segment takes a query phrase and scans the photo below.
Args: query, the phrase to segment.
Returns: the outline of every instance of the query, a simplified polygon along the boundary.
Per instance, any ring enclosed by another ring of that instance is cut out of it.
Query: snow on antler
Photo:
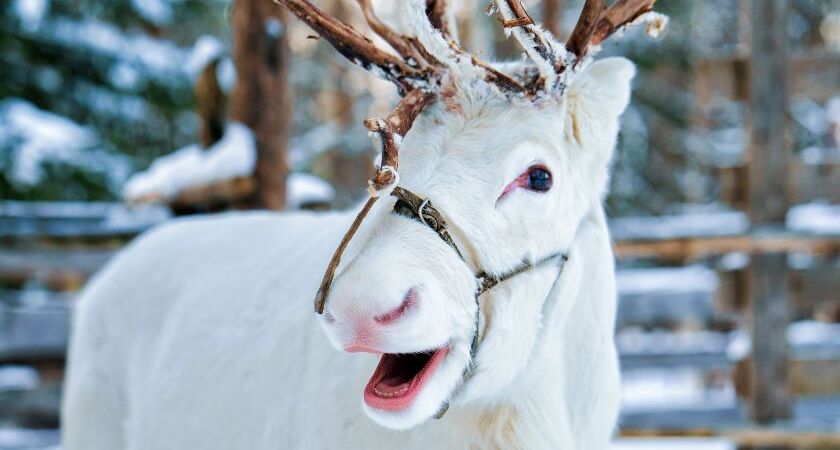
[[[651,12],[655,0],[619,0],[606,9],[606,0],[586,0],[575,27],[564,47],[550,33],[534,22],[525,9],[520,0],[491,0],[490,12],[498,10],[503,25],[508,34],[512,34],[524,49],[526,54],[535,64],[539,72],[539,79],[525,82],[532,97],[538,97],[539,91],[556,94],[562,94],[573,75],[594,48],[618,30],[630,25],[646,23],[648,34],[655,37],[662,31],[667,23],[667,16]]]
[[[534,65],[517,74],[507,74],[461,49],[454,33],[454,23],[446,0],[409,0],[403,3],[403,11],[409,33],[399,32],[380,20],[373,9],[372,0],[357,0],[369,27],[389,45],[398,55],[376,47],[372,42],[352,27],[328,15],[307,0],[274,0],[288,8],[296,16],[309,25],[342,54],[356,64],[396,84],[402,97],[417,89],[427,92],[447,94],[440,97],[451,98],[453,89],[458,89],[454,80],[467,81],[478,78],[494,86],[503,94],[510,97],[523,97],[533,100],[562,95],[571,78],[603,41],[620,29],[632,24],[645,23],[649,34],[655,36],[664,28],[668,18],[651,12],[654,0],[618,0],[607,8],[605,0],[586,0],[576,25],[565,45],[531,18],[519,0],[491,0],[489,11],[497,11],[507,33],[515,38]],[[458,111],[457,105],[447,104],[448,109]]]
[[[529,16],[519,0],[496,0],[495,4],[502,19],[502,24],[507,34],[512,34],[523,48],[526,54],[536,65],[539,71],[541,79],[541,88],[548,90],[555,86],[558,73],[558,67],[563,67],[563,62],[565,58],[565,51],[560,43]]]

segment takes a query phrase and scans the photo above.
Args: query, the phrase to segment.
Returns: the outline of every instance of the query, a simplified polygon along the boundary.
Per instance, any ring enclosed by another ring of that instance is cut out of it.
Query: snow
[[[123,188],[123,196],[128,202],[155,201],[165,201],[174,199],[184,189],[206,185],[238,177],[251,176],[254,172],[256,161],[256,150],[253,134],[247,126],[233,122],[227,126],[224,136],[218,143],[205,150],[194,144],[185,147],[155,160],[148,170],[137,173],[130,178]],[[335,191],[330,184],[315,176],[302,173],[291,173],[287,180],[287,208],[296,209],[307,203],[329,203],[334,199]]]
[[[726,349],[727,358],[731,361],[739,361],[748,357],[751,351],[751,340],[746,333],[736,331],[733,333],[733,337]]]
[[[835,51],[840,51],[840,12],[835,11],[827,15],[820,26],[820,32],[827,47]]]
[[[697,236],[720,236],[741,234],[747,231],[749,227],[749,221],[745,213],[733,211],[699,211],[682,214],[651,217],[635,217],[615,218],[610,221],[610,229],[614,239],[662,239]]]
[[[209,35],[203,35],[197,39],[186,62],[186,70],[192,78],[198,77],[205,67],[213,61],[223,56],[226,51],[225,45],[216,37]]]
[[[792,323],[788,328],[787,333],[788,341],[792,347],[796,348],[817,345],[835,344],[840,348],[840,324],[820,322],[816,321],[800,321]]]
[[[829,99],[826,103],[825,109],[826,117],[827,122],[831,125],[840,125],[840,96],[836,96]],[[838,143],[840,143],[840,136],[837,136],[836,141]],[[836,132],[840,133],[840,130],[836,130]]]
[[[286,201],[288,209],[298,209],[303,205],[317,203],[329,203],[335,198],[335,190],[329,183],[318,177],[310,174],[302,173],[291,173],[287,180],[287,196]]]
[[[616,344],[621,355],[674,355],[697,354],[701,353],[710,354],[722,353],[733,340],[730,334],[711,331],[678,332],[664,331],[657,331],[647,332],[636,329],[621,330],[616,335]]]
[[[167,0],[132,0],[131,2],[134,9],[140,16],[156,25],[164,25],[169,24],[172,20],[173,11],[171,6]]]
[[[735,444],[723,438],[619,438],[610,445],[610,450],[736,450]],[[11,428],[0,428],[0,449],[60,450],[58,430],[42,430]]]
[[[237,77],[237,74],[235,66],[233,62],[229,57],[225,57],[221,61],[217,70],[217,76],[220,87],[226,93],[230,93],[235,85]]]
[[[797,357],[806,358],[828,358],[835,359],[840,357],[840,324],[806,320],[791,323],[787,330],[787,339],[792,351]],[[732,332],[733,337],[726,350],[728,358],[733,361],[743,360],[751,353],[751,342],[749,336],[741,330]]]
[[[622,328],[635,325],[646,326],[684,324],[700,325],[708,323],[715,314],[714,307],[715,294],[718,286],[718,277],[714,270],[698,265],[677,268],[661,268],[619,269],[616,274],[619,299],[618,306],[617,327]]]
[[[301,168],[307,165],[313,158],[338,145],[342,140],[342,134],[340,129],[334,124],[328,123],[314,127],[310,130],[298,136],[292,137],[289,143],[289,157],[290,163],[293,168]]]
[[[92,130],[81,126],[70,119],[39,109],[28,102],[18,99],[11,99],[0,102],[0,143],[6,143],[11,149],[12,158],[9,173],[13,182],[24,186],[37,184],[44,176],[42,165],[46,162],[58,162],[91,169],[107,173],[113,182],[118,182],[125,178],[129,170],[130,163],[124,156],[112,154],[98,147],[99,141],[98,135]]]
[[[14,428],[0,428],[0,449],[31,450],[60,450],[59,439],[59,430],[53,430],[19,429]]]
[[[135,90],[139,83],[141,77],[137,70],[130,64],[123,62],[119,62],[111,67],[108,72],[108,77],[112,84],[116,87],[123,90]]]
[[[645,24],[645,31],[647,35],[653,38],[658,38],[665,30],[669,22],[669,17],[657,12],[651,11],[641,15],[628,25],[631,25]]]
[[[793,119],[810,133],[817,136],[823,136],[828,130],[829,124],[828,103],[825,109],[813,100],[805,98],[806,99],[798,99],[791,107],[791,115]]]
[[[814,202],[810,203],[797,205],[789,209],[786,218],[786,225],[788,229],[799,232],[818,234],[827,234],[836,235],[840,234],[840,204],[831,204],[824,202]]]
[[[15,0],[14,6],[14,10],[20,20],[22,26],[29,31],[33,31],[39,27],[49,8],[49,0]]]
[[[802,164],[815,166],[840,164],[840,148],[825,147],[819,146],[810,146],[800,150],[800,159]],[[838,125],[838,134],[840,134],[840,125]],[[840,142],[840,135],[838,135],[838,142]]]
[[[65,46],[82,48],[92,52],[103,54],[141,69],[158,79],[165,81],[167,77],[187,74],[184,64],[189,55],[189,50],[177,46],[167,41],[140,34],[127,34],[111,24],[91,19],[80,21],[64,19],[56,19],[49,24],[49,31],[52,38],[61,41]]]
[[[221,140],[206,150],[195,144],[189,145],[156,160],[148,170],[133,175],[124,186],[123,195],[127,201],[136,201],[146,198],[172,199],[185,188],[194,187],[252,174],[256,163],[256,151],[253,133],[248,127],[240,123],[232,122],[226,126],[225,133]]]
[[[171,214],[167,208],[157,205],[135,205],[130,207],[122,203],[110,202],[39,202],[17,201],[0,201],[0,236],[40,236],[49,235],[68,236],[103,235],[121,233],[137,233],[170,218]]]
[[[750,264],[750,255],[745,252],[731,252],[722,256],[718,264],[719,268],[724,271],[733,271],[745,269]]]
[[[74,91],[68,94],[77,101],[86,105],[93,112],[124,121],[148,124],[149,117],[153,115],[153,106],[143,98],[137,95],[121,93],[91,83],[79,82]],[[112,82],[116,82],[113,78]]]
[[[0,103],[0,140],[8,142],[19,140],[20,144],[15,147],[16,154],[12,171],[12,178],[23,184],[36,184],[41,177],[41,162],[48,159],[69,160],[73,159],[79,146],[90,146],[96,142],[95,135],[91,130],[83,128],[69,119],[43,111],[22,100],[11,100]]]
[[[678,268],[660,268],[622,269],[616,272],[616,278],[618,290],[621,295],[638,294],[645,294],[653,292],[659,293],[664,292],[670,293],[713,292],[718,288],[718,278],[714,270],[698,265],[692,265]]]
[[[734,450],[737,448],[735,444],[728,440],[720,438],[660,438],[656,439],[642,438],[629,438],[616,441],[610,446],[611,450]]]
[[[708,388],[704,375],[704,371],[689,368],[667,369],[639,369],[623,372],[622,377],[622,411],[640,411],[686,409],[703,409],[732,407],[736,402],[736,395],[731,385]]]
[[[31,367],[15,365],[4,365],[0,367],[0,392],[12,390],[31,390],[36,388],[40,385],[40,380],[37,371]]]

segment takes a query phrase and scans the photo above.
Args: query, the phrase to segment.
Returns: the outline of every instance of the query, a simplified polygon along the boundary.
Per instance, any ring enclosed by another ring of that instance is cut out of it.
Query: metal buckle
[[[429,203],[430,202],[428,198],[427,198],[422,201],[422,202],[418,208],[417,213],[419,218],[422,223],[428,227],[432,228],[431,227],[426,221],[423,215],[423,211],[425,208]]]

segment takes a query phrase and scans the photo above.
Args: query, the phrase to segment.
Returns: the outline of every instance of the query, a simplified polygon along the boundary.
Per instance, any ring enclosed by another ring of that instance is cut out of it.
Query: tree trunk
[[[749,215],[754,229],[772,226],[783,226],[788,206],[787,194],[789,142],[787,133],[788,91],[787,12],[789,7],[787,0],[753,0],[751,26],[750,106],[749,193]],[[787,255],[783,253],[752,254],[749,274],[750,320],[753,355],[751,372],[753,389],[751,401],[751,417],[758,422],[765,423],[790,417],[792,400],[789,386],[788,361],[789,353],[786,332],[790,319],[787,279]]]
[[[237,83],[232,92],[230,102],[230,117],[248,126],[253,130],[256,142],[257,158],[255,173],[257,184],[252,207],[281,210],[285,203],[285,181],[288,170],[287,153],[287,144],[290,132],[292,103],[288,85],[289,53],[285,10],[270,0],[235,0],[232,12],[232,23],[234,34],[233,58],[237,71]]]

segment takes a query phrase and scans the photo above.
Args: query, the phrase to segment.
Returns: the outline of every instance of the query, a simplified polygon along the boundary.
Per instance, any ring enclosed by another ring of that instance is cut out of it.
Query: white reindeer
[[[76,308],[63,408],[63,439],[66,450],[165,449],[457,449],[466,448],[598,450],[608,446],[619,406],[619,370],[613,339],[615,292],[613,255],[602,205],[620,115],[628,103],[634,66],[622,57],[591,62],[586,52],[628,22],[661,17],[649,14],[653,0],[620,0],[608,9],[602,0],[587,0],[578,25],[564,46],[533,22],[517,0],[496,0],[503,24],[524,47],[533,64],[488,65],[458,49],[440,1],[409,0],[403,5],[415,34],[401,35],[375,17],[368,0],[358,0],[372,29],[401,56],[377,48],[357,32],[325,14],[306,0],[279,0],[350,59],[396,84],[404,98],[389,118],[366,121],[384,150],[381,165],[371,184],[372,196],[343,240],[341,236],[355,217],[351,212],[321,214],[260,212],[178,220],[143,235],[111,262],[87,287]],[[313,314],[309,303],[329,259],[316,306],[324,315]]]

